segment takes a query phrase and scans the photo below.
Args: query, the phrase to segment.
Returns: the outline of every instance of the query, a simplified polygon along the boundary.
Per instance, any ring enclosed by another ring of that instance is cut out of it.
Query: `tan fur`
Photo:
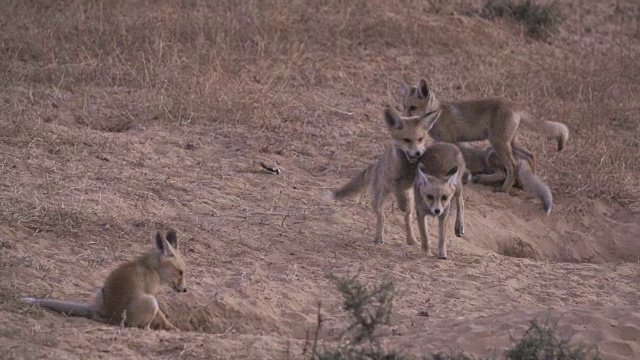
[[[462,155],[457,146],[447,143],[435,143],[427,149],[420,161],[415,176],[414,189],[415,205],[421,239],[422,249],[429,254],[430,249],[428,237],[426,215],[438,217],[439,223],[439,238],[437,255],[438,259],[447,259],[446,237],[448,220],[451,206],[451,199],[455,198],[457,214],[456,212],[455,233],[460,238],[464,233],[464,223],[463,178],[465,171],[465,163]]]
[[[485,150],[478,147],[462,144],[458,144],[463,155],[468,170],[473,177],[474,181],[483,184],[492,184],[503,181],[506,177],[504,166],[497,156],[494,150],[490,147]],[[542,181],[535,173],[532,168],[528,158],[524,155],[514,150],[514,156],[516,160],[516,185],[534,194],[542,201],[545,212],[548,216],[551,212],[553,207],[553,199],[551,191],[547,184]]]
[[[109,274],[103,287],[97,290],[96,298],[93,304],[87,304],[61,300],[25,298],[24,301],[37,304],[46,308],[63,313],[69,316],[79,316],[110,324],[144,328],[149,329],[154,319],[166,330],[178,330],[167,319],[163,312],[159,308],[158,302],[155,296],[161,283],[170,285],[176,292],[186,292],[185,272],[185,264],[179,252],[177,236],[174,230],[169,230],[164,239],[160,233],[156,233],[156,249],[145,254],[134,260],[121,265]]]
[[[413,211],[413,202],[412,193],[408,191],[412,185],[418,158],[424,153],[429,139],[428,132],[438,118],[438,111],[428,113],[414,117],[401,117],[389,108],[384,111],[384,119],[394,145],[387,149],[377,162],[369,166],[356,177],[342,187],[332,192],[325,193],[325,199],[334,199],[339,200],[360,191],[368,185],[372,194],[372,205],[377,219],[374,243],[384,243],[384,231],[385,215],[383,211],[384,204],[390,193],[394,194],[398,202],[398,206],[404,213],[405,226],[408,244],[415,244],[415,237],[410,221]]]
[[[516,143],[516,136],[521,122],[530,129],[541,133],[547,137],[556,139],[558,143],[558,150],[562,150],[568,138],[568,129],[563,123],[548,121],[534,124],[533,117],[521,111],[516,111],[515,107],[509,100],[502,98],[472,100],[444,103],[440,104],[429,90],[426,80],[422,79],[416,87],[409,87],[402,81],[401,88],[404,94],[403,103],[403,115],[412,116],[437,108],[441,109],[440,119],[430,131],[430,135],[437,141],[453,143],[471,141],[488,140],[505,167],[506,175],[501,191],[508,192],[515,183],[515,160],[512,149],[527,156],[534,172],[536,164],[534,155]]]

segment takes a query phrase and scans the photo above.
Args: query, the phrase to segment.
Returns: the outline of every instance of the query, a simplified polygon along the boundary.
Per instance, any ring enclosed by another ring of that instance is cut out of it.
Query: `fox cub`
[[[435,143],[426,150],[419,163],[415,176],[414,189],[415,205],[421,239],[421,248],[429,254],[430,250],[427,228],[426,216],[438,217],[439,225],[439,238],[437,254],[438,259],[447,259],[446,237],[448,220],[451,206],[451,200],[455,197],[456,208],[455,235],[461,237],[464,233],[464,213],[463,186],[463,177],[465,173],[465,163],[462,155],[457,146],[447,143]]]
[[[478,147],[460,143],[459,147],[462,153],[467,167],[467,171],[472,175],[472,181],[478,183],[489,185],[503,181],[506,177],[503,163],[500,161],[492,147],[490,147],[485,150]],[[534,194],[542,201],[544,210],[547,215],[551,213],[553,206],[553,199],[551,191],[547,184],[540,179],[533,170],[530,161],[526,156],[514,149],[513,153],[516,160],[516,186],[521,188]]]
[[[409,191],[413,183],[415,170],[418,161],[425,151],[429,140],[428,131],[438,119],[439,111],[428,112],[418,116],[408,117],[401,117],[388,107],[384,112],[384,118],[386,126],[393,141],[392,146],[388,148],[378,160],[359,173],[359,175],[337,190],[325,194],[325,200],[333,199],[339,200],[358,192],[367,186],[372,192],[372,205],[377,219],[374,243],[384,243],[384,235],[385,215],[383,211],[383,206],[390,193],[394,194],[398,202],[398,206],[404,213],[407,244],[416,244],[415,237],[410,221],[413,211],[413,194]]]
[[[159,320],[161,326],[167,330],[178,330],[175,326],[169,322],[164,314],[160,309],[155,295],[161,283],[169,284],[176,292],[186,292],[185,271],[185,263],[180,255],[177,236],[175,230],[169,230],[164,238],[158,231],[155,238],[156,248],[134,260],[121,265],[109,274],[103,286],[97,290],[95,300],[93,304],[47,299],[26,298],[22,300],[71,316],[77,316],[89,318],[104,323],[149,329],[154,319]]]

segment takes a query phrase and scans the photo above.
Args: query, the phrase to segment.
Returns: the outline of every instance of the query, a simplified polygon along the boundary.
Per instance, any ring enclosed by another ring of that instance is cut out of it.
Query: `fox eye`
[[[443,200],[441,201],[446,201],[447,200],[447,196],[445,195],[443,195],[441,199]]]
[[[183,276],[183,270],[178,270],[178,274],[179,276]]]
[[[408,138],[404,138],[403,141],[406,143],[410,143],[411,141],[412,140]]]
[[[417,107],[412,105],[412,106],[409,107],[409,110],[412,112],[418,109],[417,108]]]
[[[435,198],[431,195],[428,195],[426,196],[429,201],[433,201],[434,199]]]
[[[423,140],[423,138],[419,138],[418,141],[418,142],[422,142]]]

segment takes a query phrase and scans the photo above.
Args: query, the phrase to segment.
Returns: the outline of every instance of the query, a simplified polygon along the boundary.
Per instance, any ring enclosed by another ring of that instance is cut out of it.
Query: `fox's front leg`
[[[387,196],[387,191],[384,189],[374,189],[373,196],[372,206],[376,215],[376,231],[374,239],[374,243],[384,244],[384,235],[385,215],[383,209],[384,202]]]
[[[412,245],[416,245],[415,236],[411,223],[411,219],[414,208],[412,192],[404,191],[396,188],[396,196],[400,210],[404,212],[404,217],[406,236],[406,240],[407,244]]]
[[[439,216],[439,235],[438,250],[437,255],[438,259],[446,259],[449,257],[447,256],[446,241],[447,226],[450,210],[450,205],[444,211],[442,215]]]
[[[416,212],[418,222],[420,237],[421,235],[421,249],[428,255],[430,254],[430,250],[428,234],[427,229],[427,222],[425,214],[419,211]]]
[[[166,330],[179,330],[178,328],[169,322],[162,310],[158,309],[156,316],[160,320],[162,327]]]
[[[456,236],[461,237],[464,235],[464,202],[462,194],[462,190],[460,190],[455,194],[456,200],[456,213],[455,232]]]

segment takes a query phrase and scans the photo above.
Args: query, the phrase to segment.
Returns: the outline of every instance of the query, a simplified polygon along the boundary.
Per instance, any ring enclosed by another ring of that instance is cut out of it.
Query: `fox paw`
[[[464,226],[461,224],[456,224],[455,229],[455,235],[458,237],[462,237],[464,234]]]

